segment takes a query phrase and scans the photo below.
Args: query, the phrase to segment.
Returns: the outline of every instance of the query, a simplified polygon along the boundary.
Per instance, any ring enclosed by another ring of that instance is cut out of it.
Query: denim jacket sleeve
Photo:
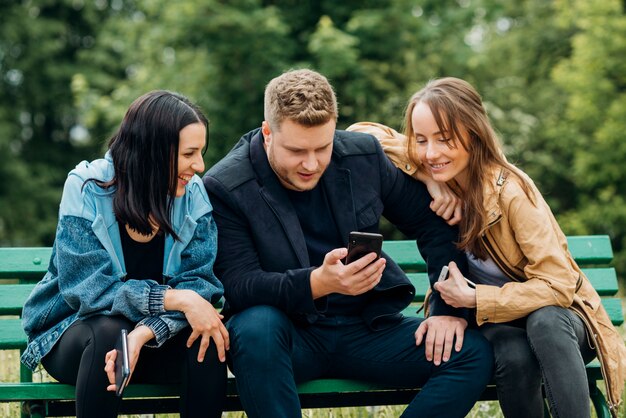
[[[78,312],[79,318],[83,318],[98,314],[109,315],[122,315],[136,322],[144,318],[164,311],[163,303],[164,293],[168,286],[160,285],[154,280],[131,280],[124,282],[120,274],[114,274],[110,255],[103,247],[91,228],[91,223],[88,219],[72,216],[64,216],[59,221],[56,242],[57,248],[56,263],[58,271],[60,293],[68,305]]]
[[[194,291],[211,303],[217,302],[223,294],[223,286],[212,271],[217,251],[217,228],[211,213],[207,213],[198,219],[196,228],[193,237],[181,255],[181,267],[179,273],[168,279],[167,283],[169,287],[177,289],[188,289]],[[178,311],[166,311],[158,314],[149,316],[141,320],[138,325],[146,325],[154,332],[156,343],[149,343],[150,346],[160,346],[169,338],[189,325],[183,313]]]

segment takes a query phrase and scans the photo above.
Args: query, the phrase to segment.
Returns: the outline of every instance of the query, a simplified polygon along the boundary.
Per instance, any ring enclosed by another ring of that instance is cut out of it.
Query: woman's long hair
[[[161,90],[147,93],[135,100],[129,108],[118,130],[108,143],[115,172],[113,179],[107,182],[94,179],[95,183],[104,188],[117,187],[113,200],[113,207],[117,220],[144,235],[150,235],[153,230],[152,222],[159,226],[162,231],[178,239],[171,222],[170,217],[177,188],[179,135],[181,130],[190,124],[201,123],[208,129],[208,121],[197,106],[180,94]]]
[[[447,132],[455,141],[450,141],[449,146],[454,148],[460,145],[470,154],[467,170],[468,185],[467,190],[463,190],[461,198],[465,204],[460,227],[461,237],[457,247],[472,253],[483,260],[487,255],[480,238],[486,227],[487,214],[483,204],[484,198],[485,182],[494,180],[485,177],[485,173],[496,167],[500,167],[520,178],[522,186],[529,198],[533,200],[530,186],[517,168],[508,162],[504,156],[498,137],[491,125],[479,94],[468,82],[457,78],[448,77],[429,81],[426,86],[412,96],[408,104],[405,117],[405,131],[408,141],[408,156],[414,163],[419,164],[415,135],[412,124],[412,114],[416,105],[421,102],[429,106],[440,132]]]

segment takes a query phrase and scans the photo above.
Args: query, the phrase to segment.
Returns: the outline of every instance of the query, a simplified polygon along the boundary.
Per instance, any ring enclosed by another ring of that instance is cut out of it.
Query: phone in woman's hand
[[[121,397],[130,377],[130,367],[128,347],[127,331],[126,329],[122,329],[118,340],[115,347],[116,351],[115,370],[116,396]]]

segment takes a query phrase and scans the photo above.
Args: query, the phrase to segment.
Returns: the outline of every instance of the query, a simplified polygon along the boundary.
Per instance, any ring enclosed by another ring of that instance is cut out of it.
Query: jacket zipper
[[[571,308],[581,319],[585,325],[588,332],[589,336],[593,341],[595,347],[595,351],[599,361],[600,365],[601,373],[606,384],[608,382],[605,363],[600,349],[599,348],[598,343],[596,339],[596,334],[594,334],[592,329],[589,323],[583,314],[580,313],[576,307],[572,306]],[[606,396],[608,399],[608,404],[611,414],[615,416],[614,411],[616,407],[615,399],[614,401],[611,391],[607,388],[606,392]]]
[[[514,273],[502,260],[498,258],[495,251],[493,247],[484,233],[481,238],[484,245],[486,249],[490,256],[502,271],[513,281],[518,282],[522,282]],[[490,224],[491,225],[494,223]]]

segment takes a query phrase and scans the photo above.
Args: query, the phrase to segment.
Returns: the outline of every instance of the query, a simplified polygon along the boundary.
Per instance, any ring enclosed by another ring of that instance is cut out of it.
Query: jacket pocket
[[[359,208],[357,208],[356,216],[357,226],[359,230],[364,230],[371,226],[377,226],[383,210],[383,205],[381,201],[376,198]]]

